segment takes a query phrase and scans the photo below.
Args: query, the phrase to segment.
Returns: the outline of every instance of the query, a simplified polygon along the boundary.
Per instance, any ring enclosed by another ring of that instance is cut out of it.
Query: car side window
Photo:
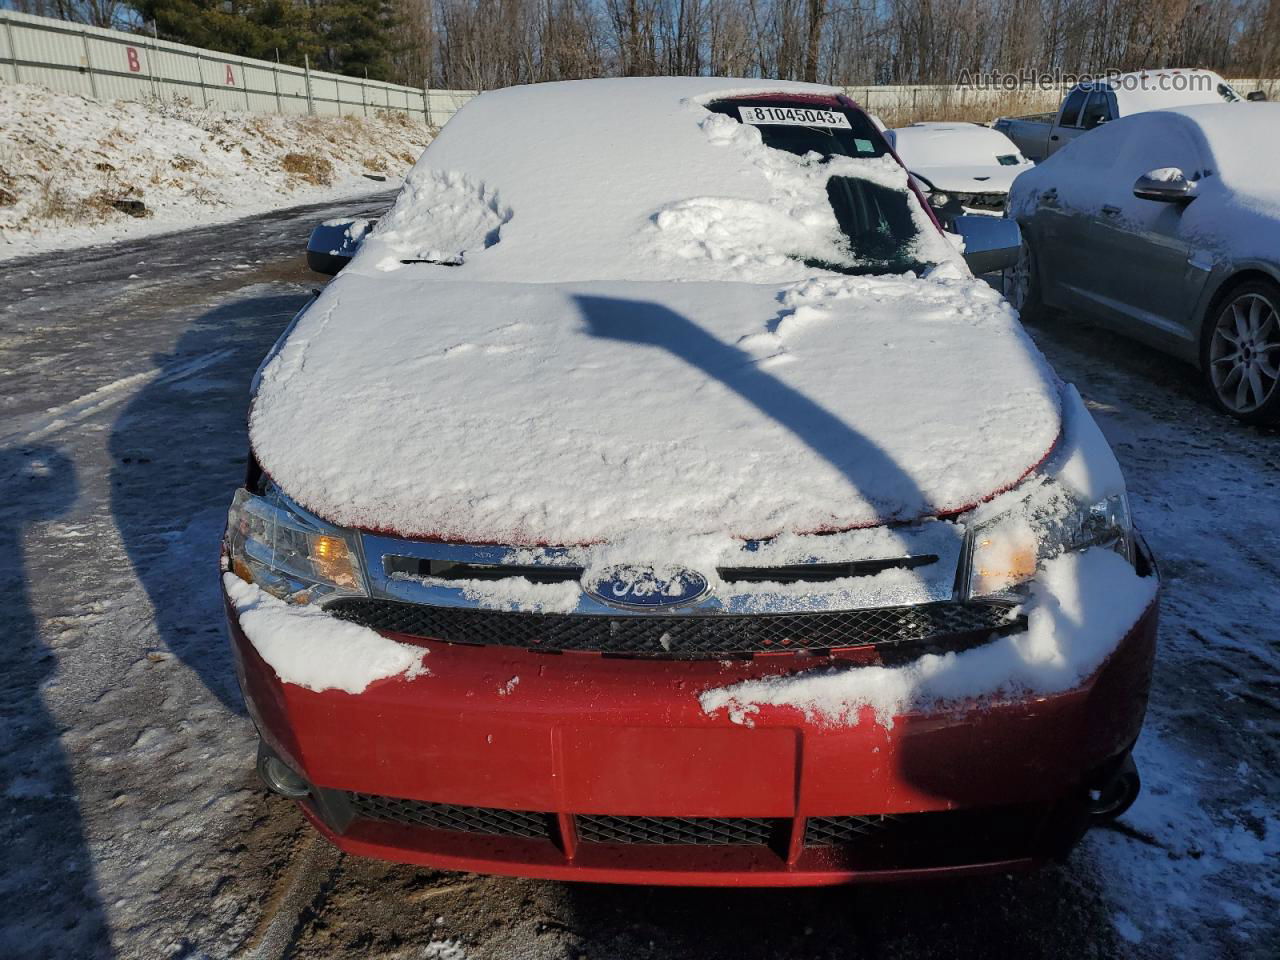
[[[1133,119],[1138,122],[1129,125],[1130,136],[1126,137],[1116,162],[1116,170],[1120,185],[1127,191],[1136,178],[1153,169],[1175,167],[1181,170],[1187,178],[1198,178],[1204,165],[1197,145],[1181,124],[1169,118],[1144,115]]]
[[[1080,119],[1080,126],[1086,130],[1092,130],[1100,124],[1114,119],[1111,114],[1109,95],[1106,91],[1094,91],[1089,97]]]
[[[1079,125],[1079,117],[1088,93],[1083,89],[1076,89],[1068,96],[1063,107],[1059,125],[1066,127],[1075,127]]]

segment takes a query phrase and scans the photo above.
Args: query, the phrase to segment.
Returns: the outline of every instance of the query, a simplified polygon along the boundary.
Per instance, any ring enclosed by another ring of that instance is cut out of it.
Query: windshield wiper
[[[807,267],[826,270],[851,276],[888,275],[910,272],[921,273],[929,266],[916,260],[870,262],[858,264],[839,263],[813,258],[806,258],[801,261]]]

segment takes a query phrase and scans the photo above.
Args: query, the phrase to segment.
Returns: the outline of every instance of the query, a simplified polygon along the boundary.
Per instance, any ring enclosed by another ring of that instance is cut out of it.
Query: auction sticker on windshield
[[[743,106],[738,108],[742,123],[757,125],[796,125],[851,129],[850,121],[843,112],[802,107],[782,106]]]

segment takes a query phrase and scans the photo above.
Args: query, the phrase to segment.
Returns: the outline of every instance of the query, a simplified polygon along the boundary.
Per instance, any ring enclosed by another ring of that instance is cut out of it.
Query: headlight
[[[930,192],[927,196],[928,203],[935,209],[942,209],[946,207],[951,203],[951,199],[950,195],[940,192]]]
[[[339,595],[367,595],[357,540],[351,533],[325,523],[300,508],[273,486],[265,496],[258,496],[243,488],[236,492],[229,514],[226,538],[230,568],[236,575],[289,602],[308,603]]]
[[[970,535],[968,594],[974,598],[1018,598],[1020,587],[1029,581],[1046,561],[1064,553],[1096,546],[1114,550],[1133,562],[1132,524],[1126,494],[1119,494],[1092,504],[1081,503],[1055,484],[1047,483],[1018,508],[973,528]]]

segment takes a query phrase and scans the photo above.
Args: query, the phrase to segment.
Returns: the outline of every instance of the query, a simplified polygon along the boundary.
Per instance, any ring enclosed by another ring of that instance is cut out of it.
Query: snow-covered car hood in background
[[[346,276],[326,289],[264,370],[250,425],[253,448],[263,468],[299,503],[338,524],[476,543],[565,544],[651,537],[667,558],[679,539],[703,536],[765,538],[779,533],[849,528],[962,510],[1014,484],[1047,455],[1059,432],[1059,390],[1046,364],[997,293],[974,278],[822,278],[784,287],[739,283],[612,283],[568,285],[429,282],[404,273],[391,277]]]
[[[923,122],[889,131],[887,135],[899,157],[911,172],[928,183],[934,190],[967,193],[1007,193],[1015,177],[1034,165],[1020,154],[1018,147],[1001,132],[977,124],[958,122]],[[1003,165],[998,161],[1001,156],[1018,158],[1016,164]]]

